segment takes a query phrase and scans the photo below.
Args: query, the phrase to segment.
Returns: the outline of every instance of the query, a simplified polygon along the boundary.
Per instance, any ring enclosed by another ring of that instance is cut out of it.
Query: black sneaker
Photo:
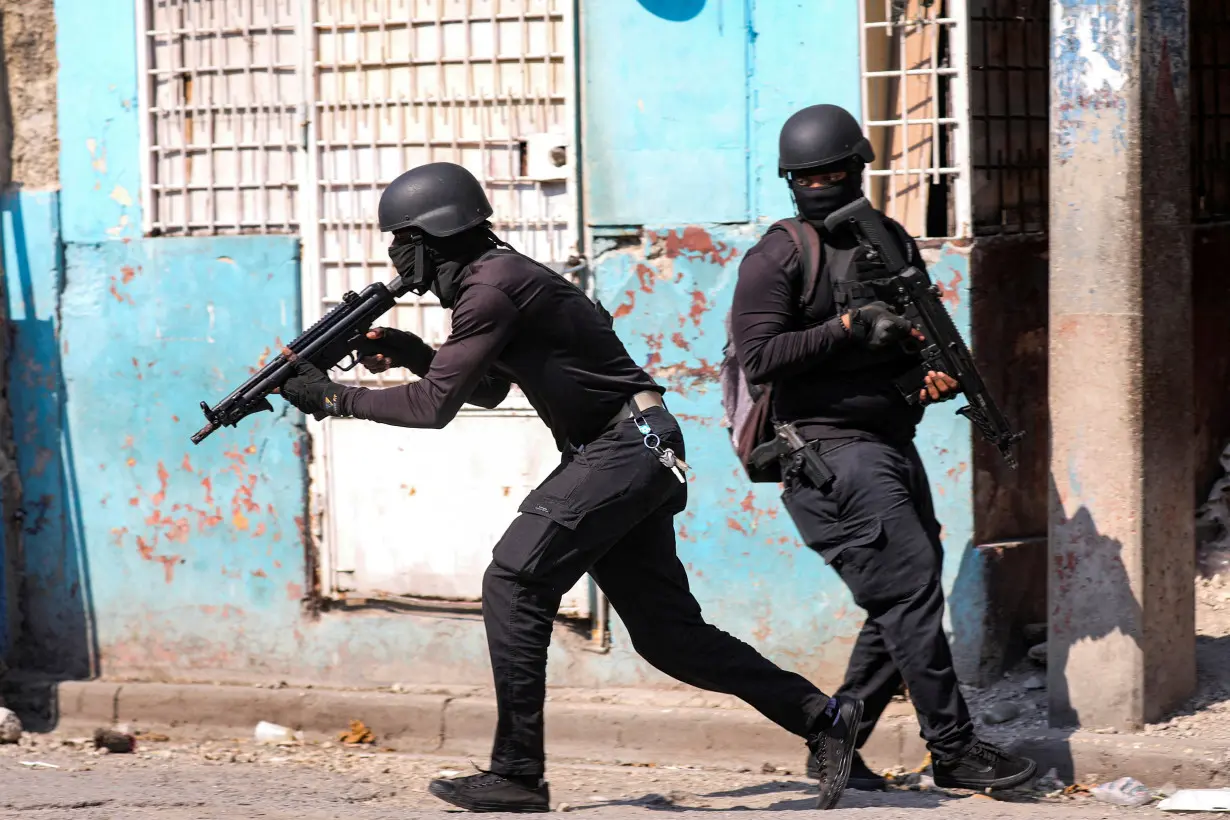
[[[808,739],[807,744],[817,762],[816,772],[819,783],[819,792],[816,808],[822,810],[831,809],[835,807],[846,787],[850,776],[852,759],[856,753],[855,745],[858,726],[862,716],[863,705],[860,700],[843,696],[832,697],[818,721],[818,732]]]
[[[531,788],[492,772],[483,771],[477,774],[453,779],[437,779],[430,782],[429,793],[453,805],[473,812],[549,812],[549,790],[546,781],[540,779],[537,787]]]
[[[853,757],[847,784],[847,788],[859,791],[884,791],[887,786],[887,780],[882,776],[877,774],[866,765],[857,750]],[[809,753],[807,761],[807,776],[812,779],[819,779],[819,770],[814,756]]]
[[[935,784],[939,787],[978,790],[991,789],[1011,789],[1028,781],[1036,775],[1037,764],[1030,759],[1014,756],[991,744],[976,739],[971,747],[956,758],[933,759],[932,768]]]

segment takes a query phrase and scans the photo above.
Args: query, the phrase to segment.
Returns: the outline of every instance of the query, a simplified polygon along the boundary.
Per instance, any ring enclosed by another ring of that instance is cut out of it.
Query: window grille
[[[965,0],[860,0],[862,100],[864,125],[877,157],[867,172],[869,199],[918,238],[969,236],[969,148],[967,112]]]
[[[576,248],[576,222],[573,192],[571,37],[562,0],[316,0],[313,19],[311,108],[315,111],[311,173],[316,190],[316,231],[305,231],[305,259],[315,260],[320,312],[330,309],[345,293],[394,276],[386,251],[391,237],[378,231],[374,215],[382,187],[404,170],[426,162],[447,161],[465,165],[484,184],[494,209],[493,230],[517,249],[541,261],[566,261]],[[391,324],[422,336],[429,344],[439,345],[448,333],[447,316],[431,295],[407,298],[390,314]],[[396,370],[374,378],[358,367],[344,378],[390,383],[414,377]]]
[[[976,234],[1013,234],[1047,231],[1049,146],[1049,0],[969,0],[971,173],[973,223]]]
[[[302,142],[299,65],[298,0],[138,0],[138,26],[144,37],[138,49],[139,93],[144,164],[144,232],[153,235],[197,235],[294,232],[298,224],[296,156]]]

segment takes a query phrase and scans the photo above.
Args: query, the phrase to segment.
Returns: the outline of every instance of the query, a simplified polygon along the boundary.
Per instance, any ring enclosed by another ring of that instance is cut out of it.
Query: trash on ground
[[[172,739],[168,735],[155,732],[144,732],[138,731],[134,733],[139,740],[151,742],[168,742]]]
[[[22,737],[23,728],[20,720],[16,714],[7,708],[0,708],[0,743],[17,743]]]
[[[1219,812],[1230,812],[1230,789],[1182,789],[1158,803],[1157,808],[1164,811]]]
[[[1000,701],[992,706],[983,713],[982,718],[984,723],[991,725],[1006,723],[1019,717],[1021,710],[1018,704],[1009,701]]]
[[[96,749],[105,749],[112,753],[130,753],[136,748],[136,738],[131,734],[110,729],[99,728],[94,731],[93,742]]]
[[[375,742],[375,734],[360,720],[351,720],[349,730],[340,732],[338,738],[342,742],[348,744],[370,744]]]
[[[1060,779],[1056,768],[1051,768],[1041,777],[1035,781],[1035,788],[1047,792],[1058,792],[1062,793],[1067,787],[1065,783]]]
[[[302,732],[296,732],[287,727],[261,720],[257,725],[254,732],[254,738],[257,743],[268,744],[294,744],[302,741]]]
[[[1046,680],[1039,675],[1032,675],[1025,680],[1022,685],[1027,690],[1041,690],[1046,688]]]
[[[1143,784],[1131,777],[1122,777],[1115,781],[1097,786],[1091,790],[1091,795],[1097,800],[1115,805],[1126,806],[1141,806],[1150,802],[1154,799],[1151,791]]]
[[[37,761],[21,761],[21,765],[37,769],[45,768],[54,769],[60,769],[58,765]]]

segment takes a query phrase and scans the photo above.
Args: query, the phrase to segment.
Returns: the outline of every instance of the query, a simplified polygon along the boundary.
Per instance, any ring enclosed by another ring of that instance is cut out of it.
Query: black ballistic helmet
[[[834,164],[855,156],[868,165],[874,160],[874,152],[855,118],[843,108],[834,105],[820,104],[801,109],[790,117],[781,129],[779,140],[779,176],[785,177],[788,172]]]
[[[402,174],[387,186],[380,199],[378,208],[379,226],[383,233],[415,228],[432,237],[448,237],[483,224],[494,212],[481,184],[467,169],[454,163],[440,162],[421,165]]]

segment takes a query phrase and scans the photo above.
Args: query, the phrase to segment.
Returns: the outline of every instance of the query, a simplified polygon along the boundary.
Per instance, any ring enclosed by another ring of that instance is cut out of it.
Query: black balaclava
[[[824,220],[834,212],[862,196],[862,177],[864,166],[862,162],[854,160],[843,163],[838,167],[811,169],[791,172],[791,179],[788,183],[800,215],[818,227],[822,227]],[[794,184],[792,178],[796,175],[805,175],[819,171],[835,171],[844,169],[847,173],[846,178],[835,184],[821,188],[802,188]]]
[[[484,224],[455,236],[442,238],[427,236],[415,231],[398,234],[389,250],[389,255],[399,275],[410,284],[410,289],[420,296],[430,289],[446,310],[453,307],[466,267],[494,247],[504,244],[491,233],[489,222]]]

